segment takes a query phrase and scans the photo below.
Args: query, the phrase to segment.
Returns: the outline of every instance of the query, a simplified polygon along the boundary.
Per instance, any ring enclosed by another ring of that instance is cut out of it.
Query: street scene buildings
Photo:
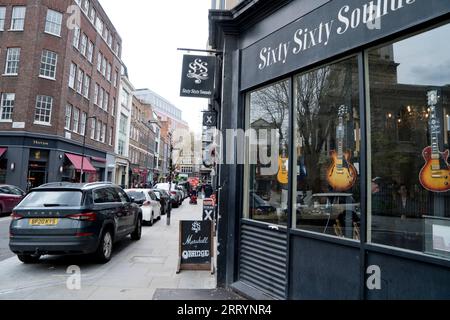
[[[67,9],[73,1],[60,1],[56,4],[50,1],[11,2],[1,7],[3,29],[0,33],[2,67],[4,71],[0,79],[1,97],[3,114],[0,120],[0,144],[2,151],[0,183],[15,185],[25,190],[50,182],[67,181],[110,181],[122,186],[129,186],[137,184],[151,184],[155,181],[163,181],[168,176],[168,133],[176,128],[182,127],[189,130],[187,123],[182,120],[181,111],[165,99],[150,91],[136,90],[130,80],[126,66],[121,59],[122,39],[98,1],[74,1],[80,8],[80,20],[71,28],[67,28]],[[189,170],[192,176],[199,173]],[[80,166],[84,155],[83,170]]]

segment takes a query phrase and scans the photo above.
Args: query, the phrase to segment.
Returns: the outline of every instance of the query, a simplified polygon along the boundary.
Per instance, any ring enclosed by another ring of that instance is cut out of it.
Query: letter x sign
[[[203,115],[203,126],[210,127],[216,127],[217,125],[217,116],[215,112],[204,112]]]
[[[215,210],[211,210],[205,209],[203,212],[203,221],[213,221],[213,219],[212,215],[214,211]]]

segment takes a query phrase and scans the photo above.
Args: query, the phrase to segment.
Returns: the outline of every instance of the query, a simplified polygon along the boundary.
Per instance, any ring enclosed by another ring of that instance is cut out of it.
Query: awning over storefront
[[[8,149],[6,148],[0,148],[0,156],[1,158]]]
[[[96,170],[92,165],[88,158],[84,157],[84,161],[83,161],[83,157],[76,155],[65,153],[66,156],[71,162],[75,168],[76,171],[81,171],[82,162],[83,164],[83,172],[88,173],[96,173]]]

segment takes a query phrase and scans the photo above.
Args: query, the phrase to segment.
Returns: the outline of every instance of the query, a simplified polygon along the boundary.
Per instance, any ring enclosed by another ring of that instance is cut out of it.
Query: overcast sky
[[[149,88],[162,96],[183,111],[183,119],[189,123],[191,130],[201,133],[201,111],[207,109],[207,99],[184,98],[179,96],[183,51],[177,51],[177,48],[184,48],[205,49],[208,38],[208,12],[211,2],[210,0],[174,0],[168,1],[144,0],[128,0],[124,1],[110,0],[100,0],[103,7],[122,38],[123,42],[122,58],[128,69],[130,79],[136,89],[143,88]]]

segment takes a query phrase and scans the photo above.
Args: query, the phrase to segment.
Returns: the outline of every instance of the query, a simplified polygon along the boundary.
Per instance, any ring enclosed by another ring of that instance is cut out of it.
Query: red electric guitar
[[[428,103],[430,110],[430,118],[429,122],[431,139],[431,146],[426,147],[423,152],[423,156],[426,162],[420,173],[419,177],[421,185],[426,189],[433,192],[446,192],[450,190],[450,167],[448,163],[449,153],[450,155],[449,149],[444,152],[440,152],[439,147],[440,121],[437,115],[436,106],[438,102],[438,95],[437,90],[428,91]]]

